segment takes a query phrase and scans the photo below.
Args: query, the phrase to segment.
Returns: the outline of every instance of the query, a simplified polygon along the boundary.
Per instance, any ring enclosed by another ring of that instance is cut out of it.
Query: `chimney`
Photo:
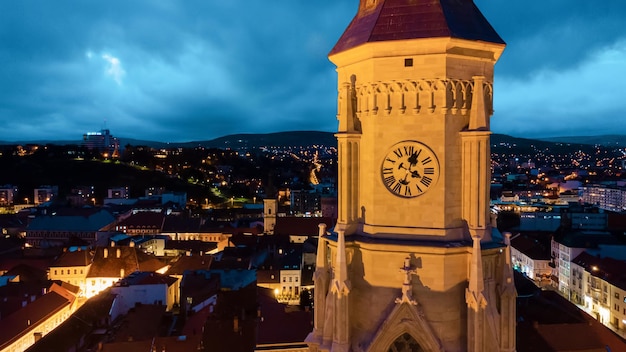
[[[104,248],[104,253],[103,255],[105,259],[108,258],[108,248]]]

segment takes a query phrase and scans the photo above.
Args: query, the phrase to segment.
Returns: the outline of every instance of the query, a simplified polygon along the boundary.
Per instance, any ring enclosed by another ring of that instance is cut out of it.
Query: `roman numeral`
[[[431,157],[428,157],[422,160],[422,164],[425,165],[431,162],[432,162],[432,161]]]
[[[387,187],[391,187],[396,181],[395,177],[392,175],[384,178],[384,183],[385,183]]]
[[[430,177],[424,176],[420,181],[424,186],[429,187],[432,181],[432,179]]]
[[[398,194],[400,193],[401,187],[402,187],[400,183],[396,183],[393,187],[393,191]]]
[[[424,169],[423,173],[426,174],[430,174],[430,175],[434,174],[434,168],[430,167],[428,168],[424,168]]]
[[[410,196],[412,195],[411,192],[410,188],[411,187],[407,186],[406,185],[404,195],[406,196]]]
[[[389,174],[393,173],[393,169],[391,168],[383,168],[383,174]]]
[[[417,188],[418,192],[423,193],[423,191],[419,186],[418,184],[415,184],[416,188]]]
[[[403,153],[402,155],[402,149],[400,148],[396,149],[398,150],[394,150],[394,154],[398,157],[400,157],[398,158],[402,157]]]
[[[395,164],[396,160],[393,160],[388,157],[384,160],[391,162],[393,164]]]
[[[406,155],[410,155],[409,156],[413,154],[414,150],[414,146],[404,146],[404,150]]]

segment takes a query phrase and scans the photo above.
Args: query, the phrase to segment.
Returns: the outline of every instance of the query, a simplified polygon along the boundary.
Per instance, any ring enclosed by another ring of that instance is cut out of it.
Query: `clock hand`
[[[397,181],[401,184],[406,185],[410,183],[407,181],[408,173],[409,175],[408,170],[405,174],[404,178]]]
[[[413,170],[411,173],[411,177],[414,178],[421,178],[421,176],[417,170]]]

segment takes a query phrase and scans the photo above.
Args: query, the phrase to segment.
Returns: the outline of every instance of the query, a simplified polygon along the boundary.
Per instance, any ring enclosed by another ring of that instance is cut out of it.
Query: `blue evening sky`
[[[114,136],[168,142],[204,140],[235,133],[259,133],[294,130],[336,131],[336,74],[326,56],[355,13],[358,0],[272,1],[246,0],[211,1],[203,0],[116,0],[98,1],[56,0],[0,1],[0,141],[37,140],[79,140],[83,133],[108,128]],[[626,124],[622,123],[626,105],[626,0],[591,1],[571,0],[475,0],[477,5],[508,45],[496,67],[493,131],[521,137],[614,134],[626,134]]]

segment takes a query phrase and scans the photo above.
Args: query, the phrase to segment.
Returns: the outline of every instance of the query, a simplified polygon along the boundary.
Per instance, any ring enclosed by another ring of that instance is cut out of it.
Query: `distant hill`
[[[147,146],[153,148],[192,148],[200,146],[207,148],[229,148],[236,149],[240,148],[275,147],[287,147],[291,146],[295,147],[317,145],[336,146],[337,142],[333,132],[311,131],[288,131],[286,132],[281,132],[261,134],[237,134],[229,135],[210,140],[185,142],[173,142],[169,143],[156,141],[139,140],[130,138],[118,137],[122,148],[127,145],[138,146]],[[17,145],[36,144],[43,145],[47,144],[62,145],[80,145],[83,140],[69,141],[59,141],[40,140],[36,141],[20,141],[12,142],[0,141],[0,145]]]
[[[540,138],[540,140],[554,142],[565,143],[578,144],[597,145],[619,147],[626,147],[626,135],[601,135],[599,136],[580,136],[558,137],[554,137]]]
[[[265,147],[285,147],[292,146],[296,147],[316,145],[336,146],[337,142],[334,133],[317,131],[291,131],[287,132],[282,132],[263,134],[237,134],[220,137],[209,141],[200,141],[178,144],[184,147],[188,147],[201,146],[209,148],[216,148]]]
[[[207,148],[229,148],[233,149],[267,147],[299,147],[317,145],[336,146],[337,142],[333,132],[311,131],[288,131],[282,132],[259,134],[238,134],[228,135],[210,140],[185,142],[173,142],[169,143],[156,141],[151,141],[120,137],[120,144],[122,148],[127,145],[138,146],[146,146],[154,148],[192,148],[200,146]],[[600,145],[612,147],[626,147],[626,135],[620,135],[550,137],[533,139],[516,137],[500,134],[493,134],[491,137],[492,145],[499,145],[503,143],[515,144],[522,147],[533,145],[540,148],[555,148],[555,144],[576,145]],[[47,144],[62,145],[80,145],[83,140],[71,140],[60,141],[40,140],[38,141],[26,141],[12,142],[0,141],[0,145],[36,144],[43,145]]]

